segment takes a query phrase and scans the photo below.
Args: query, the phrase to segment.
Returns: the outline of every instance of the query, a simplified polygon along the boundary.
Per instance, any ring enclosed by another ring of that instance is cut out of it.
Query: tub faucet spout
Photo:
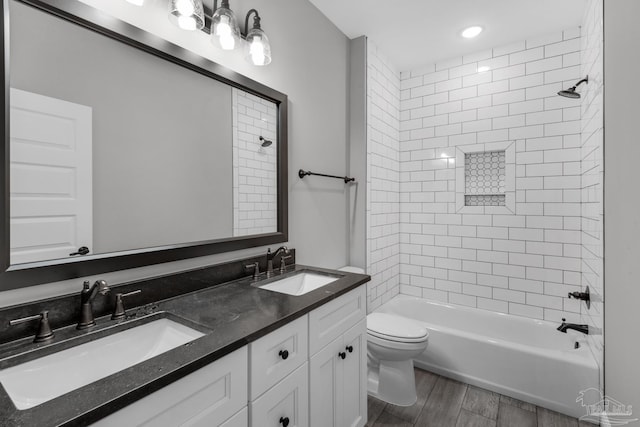
[[[587,334],[589,333],[588,325],[584,324],[580,324],[568,323],[565,322],[566,318],[562,318],[563,322],[557,329],[559,331],[565,333],[568,329],[572,329],[582,333]]]

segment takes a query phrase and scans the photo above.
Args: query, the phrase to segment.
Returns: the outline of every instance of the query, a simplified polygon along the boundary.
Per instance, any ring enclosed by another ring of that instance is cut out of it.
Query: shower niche
[[[502,143],[478,144],[456,147],[456,212],[463,213],[510,214],[515,213],[515,142],[506,142]]]
[[[500,151],[469,153],[465,153],[465,162],[464,166],[465,176],[465,191],[464,206],[505,206],[505,150]]]

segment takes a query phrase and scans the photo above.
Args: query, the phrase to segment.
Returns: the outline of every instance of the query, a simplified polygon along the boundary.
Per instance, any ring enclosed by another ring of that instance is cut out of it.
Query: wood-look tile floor
[[[559,413],[489,391],[440,376],[420,369],[415,369],[418,400],[412,407],[402,407],[391,405],[369,396],[368,401],[368,420],[367,427],[593,427],[593,424],[586,423]]]

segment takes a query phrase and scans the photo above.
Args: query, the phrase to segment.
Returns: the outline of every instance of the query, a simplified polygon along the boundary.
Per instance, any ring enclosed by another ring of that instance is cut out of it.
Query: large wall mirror
[[[5,0],[3,5],[5,138],[3,202],[2,271],[0,290],[286,241],[287,237],[287,96],[125,23],[106,16],[80,2],[45,0]]]

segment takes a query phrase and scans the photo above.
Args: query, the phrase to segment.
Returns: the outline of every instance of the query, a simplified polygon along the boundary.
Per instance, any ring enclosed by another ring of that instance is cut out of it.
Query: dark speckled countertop
[[[370,280],[370,276],[297,265],[295,271],[307,270],[341,277],[336,281],[301,296],[294,296],[260,289],[252,285],[252,278],[245,278],[178,296],[146,306],[146,310],[127,310],[138,315],[132,322],[140,322],[140,315],[152,312],[177,316],[197,325],[206,335],[193,341],[64,395],[27,410],[17,410],[3,387],[0,387],[0,426],[86,426],[251,342]],[[113,323],[108,316],[97,319],[96,330],[113,328]],[[68,326],[66,333],[71,334],[74,326]],[[59,336],[65,335],[63,331],[56,331]],[[126,328],[125,322],[117,327]]]

